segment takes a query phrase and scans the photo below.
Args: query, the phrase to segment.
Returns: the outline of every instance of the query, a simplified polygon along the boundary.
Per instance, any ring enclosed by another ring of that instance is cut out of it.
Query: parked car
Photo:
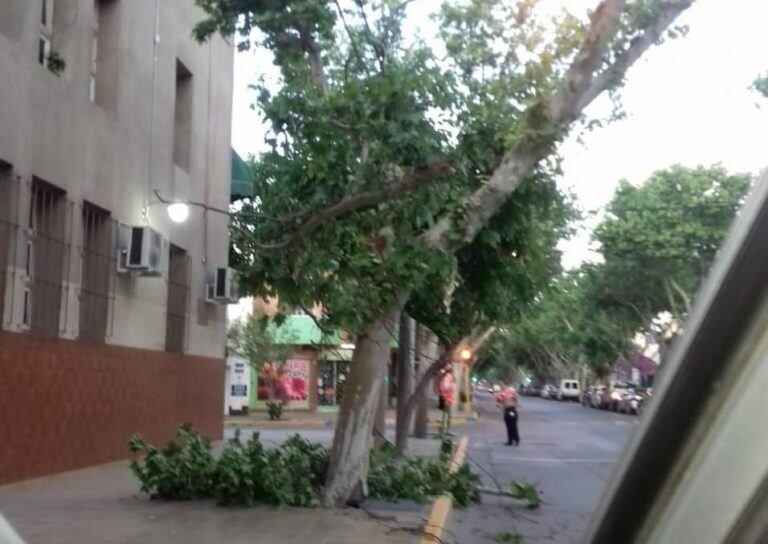
[[[577,380],[569,379],[562,379],[559,384],[556,394],[556,398],[559,400],[569,400],[578,401],[580,396],[580,388]]]
[[[541,385],[537,384],[532,384],[528,386],[527,390],[527,394],[530,396],[541,396],[542,392],[542,388]]]
[[[553,385],[547,384],[542,387],[541,393],[541,397],[545,399],[552,399],[556,398],[557,392],[557,388]]]
[[[636,390],[638,386],[636,384],[629,382],[616,382],[609,388],[605,404],[606,408],[618,412],[619,404],[624,397],[632,390],[632,391]]]

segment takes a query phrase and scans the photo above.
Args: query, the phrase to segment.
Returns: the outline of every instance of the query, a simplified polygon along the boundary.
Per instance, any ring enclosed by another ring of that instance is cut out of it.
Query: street
[[[486,393],[476,394],[475,405],[481,415],[479,420],[453,429],[456,434],[466,434],[470,440],[468,459],[474,471],[482,474],[484,486],[496,487],[494,481],[478,465],[490,472],[499,485],[506,489],[513,480],[524,480],[536,485],[542,495],[543,505],[537,510],[527,510],[507,498],[484,495],[482,505],[467,509],[454,509],[447,528],[446,541],[462,544],[494,542],[494,537],[505,532],[521,534],[524,543],[565,543],[578,542],[615,463],[631,431],[637,423],[637,417],[596,410],[571,402],[561,402],[531,397],[521,397],[519,428],[521,439],[520,447],[505,446],[506,434],[499,410],[494,407],[492,396]]]

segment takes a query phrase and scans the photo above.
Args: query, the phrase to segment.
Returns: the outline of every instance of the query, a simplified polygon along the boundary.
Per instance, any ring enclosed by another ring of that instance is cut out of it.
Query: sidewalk
[[[428,514],[427,506],[406,502],[391,504],[371,501],[365,506],[373,515],[353,509],[276,508],[262,504],[251,508],[218,507],[212,500],[181,502],[150,501],[146,494],[138,493],[138,485],[130,472],[126,460],[0,487],[0,511],[28,544],[79,544],[83,543],[116,544],[194,544],[213,543],[242,544],[256,542],[263,544],[357,544],[362,543],[403,544],[417,542],[416,533],[422,526]],[[434,440],[411,440],[414,454],[436,455],[440,444]]]
[[[338,416],[338,412],[318,412],[294,411],[286,410],[280,420],[270,420],[267,413],[261,411],[253,412],[246,416],[225,416],[225,428],[253,428],[276,429],[291,429],[333,427]],[[478,419],[476,411],[454,413],[451,419],[451,425],[460,425]],[[428,414],[430,427],[438,426],[442,420],[442,411],[435,409],[430,409]],[[396,422],[396,409],[387,409],[386,422],[387,427],[394,427]]]

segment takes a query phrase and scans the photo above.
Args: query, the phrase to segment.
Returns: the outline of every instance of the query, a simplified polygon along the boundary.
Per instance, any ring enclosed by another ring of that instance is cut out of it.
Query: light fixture
[[[472,355],[472,350],[468,348],[465,348],[461,351],[460,356],[462,360],[467,361],[471,359]]]
[[[189,207],[186,203],[180,202],[175,202],[167,205],[167,212],[170,219],[175,223],[182,223],[186,221],[189,216]]]

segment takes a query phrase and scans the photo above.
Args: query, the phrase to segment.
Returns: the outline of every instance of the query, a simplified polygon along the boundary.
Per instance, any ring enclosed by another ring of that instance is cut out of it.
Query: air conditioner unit
[[[209,282],[206,285],[206,301],[210,303],[215,303],[224,304],[237,302],[239,297],[236,273],[232,268],[216,268],[209,278]]]
[[[118,252],[118,271],[127,272],[133,272],[146,276],[162,276],[164,269],[164,263],[165,241],[162,235],[150,227],[146,226],[121,226],[120,241]]]

